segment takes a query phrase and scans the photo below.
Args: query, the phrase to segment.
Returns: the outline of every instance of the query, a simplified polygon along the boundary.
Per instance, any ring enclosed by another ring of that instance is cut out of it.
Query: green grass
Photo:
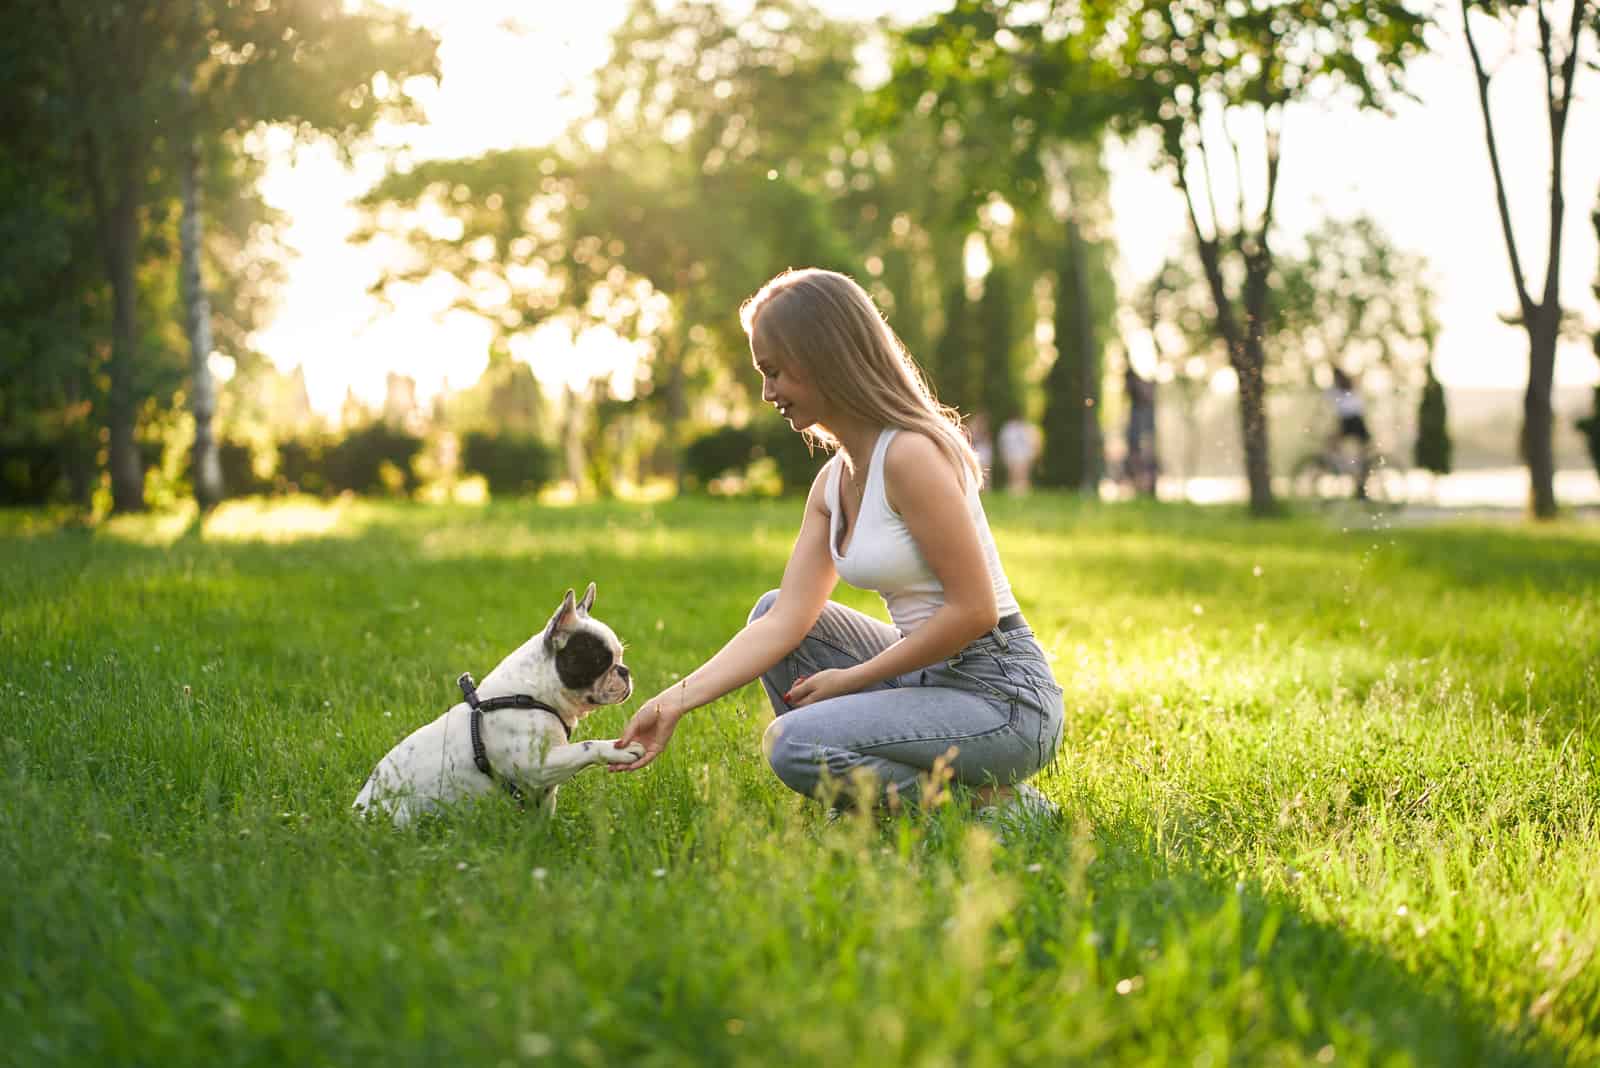
[[[640,700],[715,650],[780,574],[796,521],[795,502],[583,506],[231,505],[197,534],[178,517],[117,520],[88,531],[16,514],[0,520],[0,1064],[291,1064],[974,1065],[1583,1064],[1600,1062],[1600,536],[1594,524],[1341,531],[1309,519],[1257,524],[1230,512],[1036,499],[991,501],[994,527],[1017,591],[1068,692],[1064,751],[1041,782],[1068,815],[1062,828],[1001,846],[951,808],[895,822],[827,825],[767,771],[758,746],[769,712],[753,686],[693,715],[655,766],[631,777],[587,772],[567,787],[553,822],[531,822],[498,797],[405,833],[352,820],[347,807],[370,769],[394,741],[450,704],[458,672],[483,673],[546,619],[566,587],[598,582],[597,610],[628,642],[640,693],[580,727],[582,737],[610,737]],[[874,598],[841,590],[842,599],[881,614]]]

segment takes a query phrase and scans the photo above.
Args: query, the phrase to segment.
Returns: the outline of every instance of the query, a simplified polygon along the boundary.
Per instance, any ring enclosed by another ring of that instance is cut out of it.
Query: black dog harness
[[[474,763],[480,772],[492,779],[496,778],[488,759],[482,737],[481,725],[483,713],[506,708],[535,709],[550,712],[561,726],[565,737],[570,741],[570,729],[565,720],[555,708],[526,694],[513,694],[482,700],[478,697],[474,680],[469,672],[458,677],[458,684],[470,709],[470,732]],[[510,795],[521,805],[524,801],[524,794],[510,778],[500,778]]]

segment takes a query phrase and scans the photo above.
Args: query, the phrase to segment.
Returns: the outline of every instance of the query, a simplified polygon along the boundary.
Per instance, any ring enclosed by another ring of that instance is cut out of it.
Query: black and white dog
[[[526,795],[542,811],[553,812],[557,787],[588,765],[627,763],[643,754],[641,745],[618,749],[613,740],[569,742],[572,727],[595,707],[625,701],[633,689],[619,639],[607,625],[589,616],[597,589],[592,582],[580,601],[570,589],[545,628],[507,657],[476,687],[468,674],[458,680],[465,699],[397,744],[377,765],[353,804],[356,810],[388,812],[398,826],[444,802],[504,789],[520,800]]]

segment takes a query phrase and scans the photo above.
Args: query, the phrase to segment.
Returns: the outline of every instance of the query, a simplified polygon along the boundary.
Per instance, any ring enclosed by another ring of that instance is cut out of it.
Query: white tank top
[[[841,521],[840,488],[843,457],[837,454],[831,461],[824,497],[830,512],[829,547],[838,575],[854,587],[874,590],[882,596],[894,625],[904,634],[911,632],[945,603],[942,584],[929,567],[900,515],[890,507],[884,488],[883,473],[885,452],[897,429],[882,430],[873,450],[860,509],[845,554],[839,553],[839,530]],[[966,504],[977,533],[995,595],[1001,617],[1020,611],[1002,567],[982,504],[977,479],[969,474],[966,480]]]

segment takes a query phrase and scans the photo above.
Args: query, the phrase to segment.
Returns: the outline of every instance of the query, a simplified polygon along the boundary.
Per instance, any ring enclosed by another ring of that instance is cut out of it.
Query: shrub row
[[[218,446],[225,491],[229,497],[290,492],[331,495],[347,491],[363,495],[410,495],[420,484],[416,461],[424,446],[423,438],[375,423],[338,437],[305,437],[278,442],[269,479],[257,473],[257,455],[248,443],[224,438]],[[0,506],[37,506],[66,501],[86,503],[99,474],[94,441],[31,438],[0,440]],[[532,436],[470,433],[462,440],[461,465],[465,473],[483,475],[492,494],[505,496],[536,492],[552,480],[556,467],[556,451]],[[159,464],[163,447],[157,441],[141,443],[141,460],[147,471]]]
[[[692,488],[706,490],[717,480],[731,476],[748,477],[757,465],[769,460],[782,493],[805,493],[822,461],[808,449],[801,436],[782,424],[738,427],[721,427],[707,432],[692,440],[685,449],[683,465],[687,483]]]

